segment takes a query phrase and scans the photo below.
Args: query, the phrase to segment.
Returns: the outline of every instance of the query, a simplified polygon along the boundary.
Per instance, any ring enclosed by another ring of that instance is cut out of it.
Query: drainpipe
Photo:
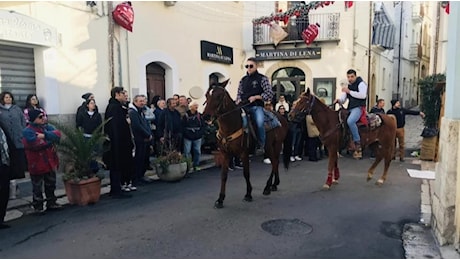
[[[114,83],[114,52],[113,48],[114,38],[114,27],[113,18],[111,10],[113,10],[113,4],[112,0],[107,2],[108,6],[108,28],[108,47],[109,53],[108,57],[109,65],[109,85],[111,89],[115,86]]]
[[[125,30],[125,35],[126,47],[126,51],[127,59],[126,57],[127,63],[127,76],[128,82],[126,83],[130,86],[131,86],[130,75],[130,63],[129,48],[129,44],[128,37],[129,33],[128,30]]]
[[[368,86],[367,101],[367,106],[369,109],[370,105],[370,99],[369,95],[370,91],[369,89],[371,82],[371,48],[372,38],[371,33],[372,33],[371,29],[372,23],[372,11],[373,3],[371,0],[369,3],[369,26],[368,31],[369,35],[368,44],[368,75],[367,82]]]
[[[401,65],[401,58],[402,40],[402,35],[403,21],[402,22],[403,14],[402,16],[403,9],[403,1],[400,1],[400,26],[399,45],[398,64],[397,83],[397,98],[399,101],[400,95],[400,83]]]
[[[437,2],[436,6],[437,10],[436,17],[436,22],[435,37],[434,46],[433,65],[433,74],[436,74],[437,70],[437,62],[439,43],[439,39],[440,21],[440,2]]]
[[[118,73],[118,86],[122,86],[124,85],[122,79],[122,72],[121,55],[121,49],[120,45],[121,45],[119,40],[115,37],[112,37],[115,39],[117,46],[117,53]]]

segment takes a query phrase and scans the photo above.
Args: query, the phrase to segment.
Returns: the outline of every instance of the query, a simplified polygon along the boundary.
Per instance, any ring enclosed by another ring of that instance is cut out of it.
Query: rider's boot
[[[353,154],[353,157],[356,159],[361,159],[362,157],[362,149],[360,143],[361,142],[355,142],[355,150]]]

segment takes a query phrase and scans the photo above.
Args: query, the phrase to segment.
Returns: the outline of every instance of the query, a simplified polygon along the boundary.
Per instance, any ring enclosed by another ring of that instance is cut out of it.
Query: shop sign
[[[52,47],[57,45],[57,29],[30,17],[13,11],[5,10],[0,10],[0,41],[8,41]]]
[[[229,64],[233,64],[233,48],[226,46],[206,41],[202,40],[201,43],[201,60],[205,60],[212,61],[220,63]]]
[[[313,48],[306,48],[284,49],[280,49],[260,50],[256,50],[256,59],[261,61],[266,60],[280,60],[303,59],[321,59],[321,47],[315,47]]]

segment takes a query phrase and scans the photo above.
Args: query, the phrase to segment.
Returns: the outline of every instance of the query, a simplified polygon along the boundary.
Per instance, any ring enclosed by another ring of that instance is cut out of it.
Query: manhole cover
[[[263,230],[275,236],[279,236],[283,235],[290,236],[299,236],[306,235],[310,234],[313,230],[312,226],[298,219],[277,219],[275,220],[271,220],[264,222],[261,226]]]

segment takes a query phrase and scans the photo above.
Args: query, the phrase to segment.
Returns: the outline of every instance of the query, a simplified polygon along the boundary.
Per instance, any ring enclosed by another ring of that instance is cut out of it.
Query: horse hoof
[[[216,209],[220,209],[223,208],[223,202],[216,201],[214,205],[214,206]]]
[[[271,191],[277,191],[277,186],[273,185],[271,188]]]
[[[248,202],[252,202],[253,198],[252,200],[252,196],[245,196],[244,199],[244,201]]]
[[[324,184],[322,188],[324,190],[330,190],[330,185]]]
[[[263,194],[264,195],[270,195],[271,193],[270,189],[264,189]]]
[[[380,179],[375,183],[375,185],[380,186],[382,186],[384,182],[384,180]]]
[[[339,184],[339,181],[338,180],[334,180],[333,179],[332,184],[335,185]]]
[[[368,182],[373,178],[368,176],[366,180]]]

